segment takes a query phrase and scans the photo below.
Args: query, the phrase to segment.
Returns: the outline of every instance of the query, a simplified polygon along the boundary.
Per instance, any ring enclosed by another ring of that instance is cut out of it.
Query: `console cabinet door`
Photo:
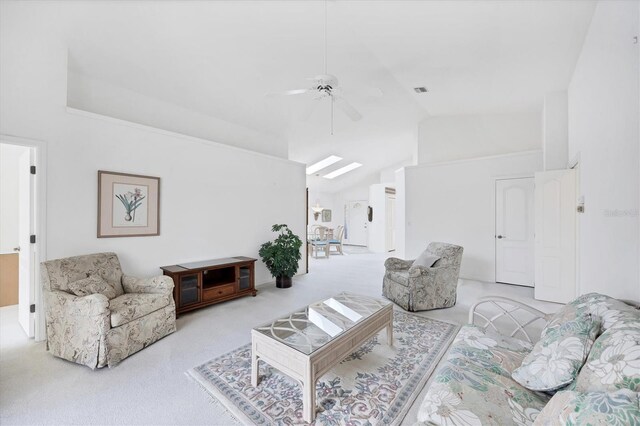
[[[253,265],[251,264],[239,265],[239,273],[238,286],[239,292],[247,291],[253,289]]]
[[[200,291],[199,274],[191,274],[187,275],[181,275],[179,279],[180,279],[179,291],[179,306],[182,307],[190,305],[195,303],[199,303],[201,299],[200,295]]]

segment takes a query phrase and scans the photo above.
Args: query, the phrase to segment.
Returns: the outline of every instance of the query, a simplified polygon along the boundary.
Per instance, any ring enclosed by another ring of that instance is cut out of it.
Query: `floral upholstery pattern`
[[[581,392],[610,392],[620,389],[628,389],[640,393],[640,312],[635,323],[628,322],[628,328],[615,328],[608,330],[599,337],[594,344],[586,363],[580,372],[575,384],[575,390]]]
[[[626,316],[632,318],[637,310],[621,301],[612,298],[608,296],[596,293],[590,293],[581,296],[572,301],[559,310],[551,319],[542,333],[542,336],[548,331],[570,320],[575,320],[579,315],[588,313],[601,320],[602,333],[617,324],[619,320]]]
[[[519,366],[531,349],[531,345],[524,341],[483,331],[477,327],[468,325],[462,327],[440,367],[436,373],[418,413],[418,420],[424,424],[467,425],[499,425],[506,424],[531,425],[537,415],[551,397],[545,394],[533,392],[523,387],[511,378],[512,371]]]
[[[386,271],[383,280],[383,296],[394,302],[404,309],[410,311],[417,311],[450,307],[456,303],[458,281],[463,248],[452,244],[433,242],[425,250],[430,254],[440,258],[431,268],[413,264],[414,260],[405,260],[394,258],[388,258],[385,262]]]
[[[116,297],[116,289],[100,277],[98,276],[91,276],[80,280],[69,283],[70,292],[80,297],[98,293],[104,295],[110,300]]]
[[[519,383],[530,390],[547,392],[556,390],[569,384],[574,381],[580,369],[583,365],[600,329],[600,320],[589,314],[578,316],[575,320],[570,320],[547,331],[542,338],[535,345],[532,351],[526,356],[521,365],[513,372],[512,377]]]
[[[95,369],[107,366],[113,366],[123,359],[175,331],[175,304],[172,296],[173,282],[170,277],[159,277],[155,279],[137,279],[130,277],[124,280],[119,261],[115,253],[100,253],[48,261],[40,264],[44,292],[47,338],[47,349],[54,355]],[[97,293],[79,297],[71,293],[70,287],[73,283],[93,276],[102,278],[116,291],[116,297],[110,301],[104,294]],[[139,294],[132,294],[127,290],[134,290]],[[117,309],[112,314],[112,307]]]
[[[597,392],[593,393],[581,393],[570,391],[563,391],[556,393],[535,420],[534,425],[541,426],[570,425],[596,425],[627,426],[640,424],[640,394],[627,390],[622,390],[610,393]]]

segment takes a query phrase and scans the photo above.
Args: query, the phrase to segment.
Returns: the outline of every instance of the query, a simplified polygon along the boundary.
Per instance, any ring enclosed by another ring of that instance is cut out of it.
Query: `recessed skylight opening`
[[[310,175],[331,165],[343,159],[342,158],[334,155],[328,157],[314,164],[313,164],[306,168],[306,175]]]
[[[429,90],[425,87],[415,87],[413,90],[417,93],[427,93],[428,91]]]
[[[362,166],[362,164],[355,162],[352,163],[325,175],[323,177],[328,179],[332,179],[339,176],[358,168]]]

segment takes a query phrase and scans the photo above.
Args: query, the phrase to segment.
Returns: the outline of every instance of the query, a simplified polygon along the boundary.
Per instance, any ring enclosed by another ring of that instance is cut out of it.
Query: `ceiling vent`
[[[413,90],[417,93],[427,93],[428,91],[426,87],[415,87]]]

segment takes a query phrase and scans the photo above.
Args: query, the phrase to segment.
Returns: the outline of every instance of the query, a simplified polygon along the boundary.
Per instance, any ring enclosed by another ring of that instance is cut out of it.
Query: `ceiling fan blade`
[[[270,92],[265,95],[269,97],[277,96],[298,95],[316,91],[315,87],[311,88],[305,89],[294,89],[281,92]]]
[[[363,118],[361,114],[342,97],[335,96],[333,97],[335,105],[345,113],[350,119],[354,121],[358,121]]]

